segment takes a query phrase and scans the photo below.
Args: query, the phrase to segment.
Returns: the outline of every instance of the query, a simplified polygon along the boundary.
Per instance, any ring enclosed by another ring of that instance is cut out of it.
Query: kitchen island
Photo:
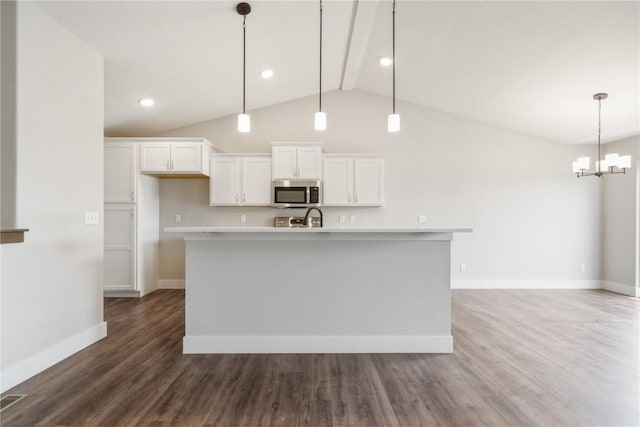
[[[296,229],[265,227],[167,227],[164,231],[184,233],[186,246],[186,292],[184,353],[358,353],[362,352],[401,353],[449,353],[453,351],[453,340],[451,335],[450,256],[453,233],[472,231],[468,229],[390,228],[340,228]]]

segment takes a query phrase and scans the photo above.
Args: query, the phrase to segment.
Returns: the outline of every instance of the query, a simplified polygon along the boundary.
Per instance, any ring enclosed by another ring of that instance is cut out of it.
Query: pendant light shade
[[[250,121],[250,117],[246,112],[246,17],[251,11],[251,7],[249,3],[243,2],[236,5],[237,13],[243,16],[243,69],[242,108],[242,113],[238,115],[237,130],[242,133],[247,133],[251,131]]]
[[[314,126],[315,130],[321,131],[326,130],[327,122],[326,113],[324,112],[316,112],[315,115],[314,122]]]
[[[326,130],[327,122],[326,113],[322,111],[322,45],[323,15],[323,2],[324,1],[320,0],[320,22],[319,29],[320,27],[319,42],[319,105],[318,112],[315,113],[314,122],[314,126],[315,130],[320,131]]]
[[[388,115],[388,132],[398,132],[400,129],[400,115],[395,113],[393,114]]]
[[[388,132],[399,132],[400,128],[400,116],[396,112],[396,81],[395,70],[396,66],[395,47],[395,16],[396,0],[393,0],[392,7],[392,77],[392,84],[393,90],[392,97],[393,101],[392,108],[392,114],[389,115],[388,118],[387,128]]]
[[[241,113],[242,114],[238,114],[238,122],[237,124],[238,132],[245,133],[246,133],[250,132],[251,128],[250,121],[250,116],[249,114]]]

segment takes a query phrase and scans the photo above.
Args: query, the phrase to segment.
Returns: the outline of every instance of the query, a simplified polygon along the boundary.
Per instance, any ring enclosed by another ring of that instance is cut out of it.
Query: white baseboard
[[[159,280],[159,289],[185,289],[185,280]]]
[[[107,323],[103,322],[95,326],[70,337],[63,341],[34,355],[23,361],[3,369],[0,376],[0,388],[2,393],[61,361],[107,336]]]
[[[184,336],[183,341],[183,354],[230,353],[453,353],[453,336],[429,336],[417,335],[415,336]]]
[[[140,291],[128,290],[124,290],[120,291],[116,290],[104,290],[103,292],[103,296],[109,298],[113,297],[122,298],[122,297],[129,298],[137,298],[141,297]]]
[[[520,280],[516,279],[510,280],[495,280],[491,279],[487,280],[478,279],[464,280],[459,279],[451,281],[452,289],[602,289],[601,281],[597,280]]]
[[[640,297],[640,289],[632,285],[629,285],[612,282],[602,281],[602,289],[616,293],[630,296],[635,297]]]

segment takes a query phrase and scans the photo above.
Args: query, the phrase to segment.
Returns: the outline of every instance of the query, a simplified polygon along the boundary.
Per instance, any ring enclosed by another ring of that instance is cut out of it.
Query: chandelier
[[[609,96],[605,93],[597,93],[592,97],[598,101],[598,157],[595,163],[595,172],[589,172],[590,166],[590,157],[581,157],[573,162],[573,172],[579,178],[585,176],[595,176],[600,177],[609,174],[625,174],[627,168],[631,168],[631,157],[628,155],[624,156],[620,156],[616,153],[608,154],[603,159],[601,155],[601,102]]]

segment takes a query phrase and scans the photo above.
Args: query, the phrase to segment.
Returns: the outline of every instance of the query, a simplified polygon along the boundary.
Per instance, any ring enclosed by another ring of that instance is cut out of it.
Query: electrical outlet
[[[580,264],[580,272],[583,272],[583,274],[586,270],[586,268],[585,264]]]
[[[426,223],[427,220],[426,215],[419,215],[418,218],[418,222],[421,223]]]
[[[175,217],[175,221],[176,223],[180,223],[181,221],[181,216],[180,214],[176,214]]]
[[[467,270],[467,265],[463,263],[461,264],[460,265],[460,272],[466,272]]]
[[[99,224],[99,213],[95,211],[86,211],[85,214],[85,224],[88,225],[95,225]]]
[[[351,215],[350,218],[350,223],[356,223],[356,217],[355,215]]]
[[[246,223],[247,221],[247,216],[243,214],[243,215],[240,216],[240,222],[242,223]]]
[[[346,216],[344,215],[340,215],[339,218],[339,222],[341,223],[345,223],[346,221]]]

